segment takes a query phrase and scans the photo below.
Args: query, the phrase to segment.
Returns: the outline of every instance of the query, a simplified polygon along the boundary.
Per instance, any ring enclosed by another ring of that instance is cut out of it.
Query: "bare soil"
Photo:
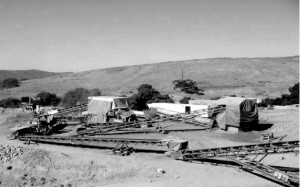
[[[248,173],[234,166],[218,165],[212,165],[208,163],[192,163],[175,160],[167,157],[163,154],[147,153],[133,153],[132,155],[123,157],[116,155],[112,155],[110,150],[72,147],[44,144],[37,144],[25,145],[21,142],[17,140],[9,140],[5,137],[9,134],[9,128],[17,124],[23,124],[29,117],[21,111],[6,111],[5,117],[1,118],[0,133],[0,145],[21,146],[26,148],[27,151],[8,162],[0,163],[0,186],[47,186],[51,187],[64,185],[65,186],[91,187],[92,186],[141,186],[145,187],[156,186],[247,186],[279,186],[278,184]],[[171,133],[166,135],[158,134],[140,134],[130,135],[131,137],[158,138],[180,138],[190,141],[190,148],[203,148],[236,145],[264,142],[260,139],[260,133],[267,132],[273,132],[275,137],[287,134],[287,138],[282,140],[299,140],[299,109],[285,109],[283,110],[270,110],[260,111],[260,118],[262,123],[268,123],[272,124],[271,128],[261,131],[243,132],[235,133],[218,130],[213,132],[205,131],[181,132]],[[299,167],[299,156],[294,153],[281,155],[273,155],[267,156],[263,162],[269,164],[281,166]],[[157,171],[158,169],[162,169],[166,172],[160,175]],[[16,117],[8,117],[13,114]]]

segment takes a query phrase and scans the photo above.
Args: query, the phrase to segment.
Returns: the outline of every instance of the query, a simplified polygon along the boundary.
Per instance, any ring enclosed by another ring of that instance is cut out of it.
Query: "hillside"
[[[3,81],[4,79],[11,78],[16,78],[20,80],[21,80],[28,79],[26,80],[35,79],[49,77],[50,77],[58,75],[64,74],[66,73],[60,73],[50,72],[38,70],[0,70],[0,81]]]
[[[255,97],[277,97],[284,93],[288,93],[288,88],[299,81],[299,55],[292,57],[264,58],[221,58],[193,60],[169,62],[122,67],[87,71],[83,72],[66,74],[47,78],[24,81],[20,87],[6,90],[3,90],[0,94],[1,97],[20,97],[26,95],[35,95],[41,91],[47,91],[56,93],[61,96],[67,91],[78,87],[91,88],[99,88],[103,94],[112,95],[128,94],[136,91],[136,88],[143,83],[151,84],[156,89],[163,93],[182,94],[180,93],[174,93],[173,89],[172,80],[180,79],[182,69],[184,69],[184,78],[189,78],[199,82],[199,85],[205,87],[205,93],[204,98],[209,98],[217,96],[228,95],[234,94],[238,96]]]

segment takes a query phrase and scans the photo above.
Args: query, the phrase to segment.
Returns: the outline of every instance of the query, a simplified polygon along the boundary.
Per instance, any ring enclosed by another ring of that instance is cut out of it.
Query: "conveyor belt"
[[[99,133],[95,133],[95,135],[113,135],[130,134],[142,134],[153,133],[157,133],[166,134],[170,132],[179,132],[196,131],[204,131],[208,129],[203,127],[202,128],[184,129],[179,129],[181,128],[175,129],[138,129],[134,130],[132,129],[126,130],[122,130],[114,132]]]
[[[99,125],[98,127],[86,130],[78,131],[77,134],[80,135],[93,135],[101,133],[105,133],[110,131],[123,129],[126,128],[130,128],[141,127],[141,124],[145,123],[143,122],[138,122],[140,123],[132,122],[128,122],[126,123],[118,123],[106,125]]]
[[[134,133],[148,133],[159,132],[159,130],[148,129],[147,130],[139,128],[144,124],[151,123],[155,123],[156,121],[155,120],[151,121],[133,122],[132,122],[109,124],[99,124],[98,127],[95,127],[91,129],[78,131],[77,133],[79,136],[82,135],[86,135],[90,136],[97,135],[102,135],[110,133],[112,131],[118,131],[111,134],[126,134],[123,130],[123,132],[120,130],[131,128],[127,133],[127,134]],[[212,128],[210,126],[206,126],[202,127],[201,125],[201,127],[193,129],[168,129],[163,127],[160,129],[161,133],[162,131],[166,132],[177,131],[181,131],[204,130]],[[137,128],[139,129],[134,129]]]
[[[227,108],[223,106],[218,106],[216,107],[207,108],[205,109],[197,110],[187,113],[180,113],[172,115],[160,113],[160,117],[157,118],[160,119],[164,121],[177,121],[194,124],[195,125],[206,126],[206,127],[210,124],[208,124],[195,120],[195,117],[198,117],[201,113],[205,112],[215,114],[217,114],[225,110]]]
[[[237,158],[232,157],[228,157],[226,158],[236,163],[242,167],[242,169],[246,170],[249,172],[256,174],[260,176],[265,177],[282,185],[292,187],[299,186],[299,180],[298,176],[289,174],[281,171],[272,167],[268,166],[256,161],[253,161],[249,159],[245,158],[241,158],[237,157]]]
[[[53,114],[53,116],[58,116],[65,115],[69,113],[81,110],[86,110],[88,106],[88,104],[86,103],[84,104],[79,105],[71,107],[70,107],[63,109],[58,110],[58,113]],[[39,118],[44,116],[48,116],[50,114],[42,114],[37,116],[39,117]]]
[[[167,151],[167,146],[164,146],[166,142],[160,139],[141,139],[125,138],[121,138],[99,137],[80,137],[58,136],[41,136],[31,135],[28,135],[24,136],[18,136],[18,139],[22,141],[29,142],[38,142],[43,143],[60,144],[64,145],[85,146],[103,148],[115,148],[117,145],[124,144],[134,147],[135,150],[154,151],[159,152],[163,152]]]
[[[190,123],[195,125],[197,126],[201,126],[206,129],[211,129],[211,124],[207,124],[200,122],[196,121],[194,118],[199,115],[199,111],[195,112],[191,113],[193,114],[183,114],[169,115],[161,114],[161,116],[158,116],[154,119],[149,121],[133,122],[119,123],[111,124],[98,124],[98,127],[86,130],[78,131],[78,135],[94,135],[106,133],[110,131],[126,129],[127,128],[137,128],[146,123],[154,123],[166,121],[178,121],[186,123]],[[138,134],[140,130],[137,130]],[[133,130],[132,133],[134,133]]]
[[[268,153],[269,154],[292,152],[295,148],[299,148],[299,140],[295,140],[297,141],[291,141],[277,142],[269,143],[255,144],[236,146],[227,147],[211,148],[207,149],[191,150],[180,150],[182,151],[172,153],[173,158],[177,159],[186,160],[195,160],[199,159],[215,157],[230,156],[242,156],[251,155],[264,154]]]
[[[241,166],[245,170],[252,173],[276,182],[284,186],[291,186],[289,187],[299,186],[299,179],[298,175],[294,175],[283,172],[273,167],[262,164],[260,161],[269,154],[286,153],[294,151],[294,149],[299,148],[299,140],[291,141],[277,142],[257,144],[243,145],[239,146],[223,147],[206,149],[192,150],[181,150],[177,152],[171,152],[171,156],[175,159],[179,159],[187,161],[198,161],[211,159],[220,157],[224,157],[233,162]],[[254,160],[260,154],[265,155],[258,161]],[[249,159],[247,156],[250,155],[257,155],[254,159]]]

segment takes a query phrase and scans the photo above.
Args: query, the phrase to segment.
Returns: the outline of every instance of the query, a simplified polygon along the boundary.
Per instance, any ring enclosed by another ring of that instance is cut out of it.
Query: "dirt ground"
[[[8,129],[18,124],[24,124],[31,117],[21,111],[10,110],[12,111],[3,111],[0,115],[0,145],[7,146],[20,146],[24,147],[24,152],[7,162],[0,162],[0,186],[47,186],[51,187],[56,186],[73,186],[84,187],[109,186],[113,187],[122,186],[141,186],[145,187],[158,186],[181,186],[279,186],[278,184],[246,172],[235,166],[217,165],[212,165],[208,163],[192,163],[175,160],[167,157],[163,154],[149,153],[134,153],[129,156],[124,156],[112,155],[109,150],[73,147],[43,144],[37,144],[25,145],[21,142],[17,140],[9,140],[5,137],[10,134]],[[262,124],[271,124],[270,128],[262,131],[242,132],[236,133],[217,130],[212,132],[206,131],[178,132],[165,135],[159,134],[139,134],[131,135],[131,137],[158,138],[180,138],[190,141],[190,148],[203,148],[246,144],[263,142],[260,138],[260,133],[267,132],[272,133],[276,136],[288,135],[284,140],[299,140],[299,109],[284,109],[282,110],[268,110],[260,111],[260,120]],[[299,154],[291,153],[282,155],[273,155],[267,156],[263,162],[267,164],[282,166],[299,167]],[[166,172],[160,175],[157,171],[158,169],[162,169]]]

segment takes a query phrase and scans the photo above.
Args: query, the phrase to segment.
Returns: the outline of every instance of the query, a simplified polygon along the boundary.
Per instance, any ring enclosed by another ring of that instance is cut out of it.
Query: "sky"
[[[274,57],[299,55],[299,0],[293,0],[0,0],[0,69],[12,70],[35,69],[59,72],[71,71],[76,72],[94,69],[170,61],[224,57]]]

